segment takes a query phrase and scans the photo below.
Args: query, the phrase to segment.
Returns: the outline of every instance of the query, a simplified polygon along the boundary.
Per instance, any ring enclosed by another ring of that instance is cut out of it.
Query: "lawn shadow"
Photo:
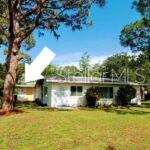
[[[136,106],[132,107],[133,106],[129,107],[119,107],[115,106],[111,107],[99,107],[101,108],[96,107],[92,108],[86,107],[79,107],[77,108],[78,110],[93,111],[102,111],[116,113],[120,115],[132,114],[135,115],[143,115],[150,114],[150,111],[144,110],[142,109],[145,108],[150,108],[150,102],[143,102],[145,103],[141,105],[143,106],[134,107]],[[25,109],[31,109],[43,111],[72,111],[76,109],[76,108],[66,107],[53,108],[46,106],[40,106],[33,102],[17,102],[16,104],[16,108],[24,110]]]
[[[133,115],[145,115],[150,114],[150,110],[149,109],[145,110],[143,109],[146,108],[150,108],[150,101],[143,101],[141,106],[133,105],[124,107],[122,106],[108,106],[98,107],[100,108],[96,107],[92,108],[86,107],[82,107],[78,108],[81,110],[92,111],[97,111],[101,110],[107,112],[116,113],[120,115],[132,114]]]
[[[129,114],[136,115],[145,115],[150,114],[150,110],[149,112],[147,111],[140,110],[138,109],[139,110],[132,108],[128,108],[124,109],[126,108],[122,109],[120,109],[114,108],[116,109],[112,108],[105,108],[107,109],[102,109],[106,112],[112,112],[116,113],[120,115],[125,115]]]
[[[150,101],[143,101],[141,107],[144,108],[150,108]]]
[[[34,102],[17,102],[16,104],[16,108],[23,109],[31,109],[43,111],[71,111],[74,110],[67,107],[53,108],[46,106],[40,106],[38,105]]]

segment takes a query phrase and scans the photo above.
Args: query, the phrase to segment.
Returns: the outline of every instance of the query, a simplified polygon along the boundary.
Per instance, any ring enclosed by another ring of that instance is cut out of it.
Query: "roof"
[[[53,77],[49,77],[45,79],[47,81],[45,82],[58,83],[77,83],[92,84],[109,84],[120,85],[124,85],[128,84],[133,85],[140,85],[140,84],[133,82],[120,81],[116,79],[105,78],[91,77],[81,77],[73,76],[69,77],[59,76],[51,76]]]
[[[36,82],[27,82],[29,83],[25,83],[17,84],[16,87],[35,87],[36,86]]]

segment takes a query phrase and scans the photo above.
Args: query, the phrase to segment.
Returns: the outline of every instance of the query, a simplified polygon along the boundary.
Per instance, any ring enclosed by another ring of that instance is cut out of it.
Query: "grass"
[[[20,105],[18,107],[24,108],[25,112],[24,113],[0,117],[0,149],[17,150],[101,150],[105,149],[109,147],[108,149],[133,150],[149,150],[150,146],[150,101],[144,103],[142,107],[122,108],[93,109],[86,109],[64,110],[50,109],[39,107],[34,107],[34,105]]]

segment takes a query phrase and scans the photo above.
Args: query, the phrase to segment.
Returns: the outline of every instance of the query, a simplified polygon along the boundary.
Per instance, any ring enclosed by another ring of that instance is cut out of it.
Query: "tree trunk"
[[[16,75],[18,62],[19,60],[18,61],[18,56],[19,46],[15,40],[11,40],[9,43],[8,53],[6,63],[6,75],[4,85],[3,97],[4,99],[2,109],[8,111],[12,110],[13,108],[13,99],[14,101],[13,94],[14,88],[16,81]]]

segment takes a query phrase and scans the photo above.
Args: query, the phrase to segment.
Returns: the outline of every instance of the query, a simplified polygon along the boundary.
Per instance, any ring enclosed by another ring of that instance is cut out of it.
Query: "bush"
[[[117,93],[117,98],[116,96],[117,102],[117,104],[124,106],[128,105],[128,104],[132,101],[130,100],[134,98],[136,93],[136,89],[135,89],[130,85],[125,85],[127,86],[120,87]]]
[[[3,101],[1,95],[0,97],[0,108],[1,110],[2,106]]]
[[[47,104],[43,104],[39,98],[36,98],[34,102],[36,104],[39,106],[47,106]]]
[[[100,88],[98,87],[92,87],[88,89],[86,93],[87,106],[91,107],[95,107],[96,106],[96,102],[100,97]]]

